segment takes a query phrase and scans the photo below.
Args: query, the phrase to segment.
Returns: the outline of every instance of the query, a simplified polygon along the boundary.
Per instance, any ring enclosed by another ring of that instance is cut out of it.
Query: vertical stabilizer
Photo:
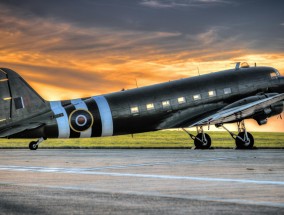
[[[26,81],[15,72],[9,69],[1,68],[0,71],[0,126],[2,127],[3,125],[13,121],[16,121],[33,116],[40,111],[44,111],[46,109],[47,105],[44,99],[39,96],[26,82]]]

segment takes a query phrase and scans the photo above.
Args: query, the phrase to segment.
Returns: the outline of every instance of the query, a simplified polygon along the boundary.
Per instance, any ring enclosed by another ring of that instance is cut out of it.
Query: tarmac
[[[284,150],[280,149],[266,150],[248,150],[218,149],[212,150],[166,149],[85,149],[81,150],[59,149],[43,149],[39,148],[36,152],[25,149],[0,149],[0,214],[239,214],[284,214]]]

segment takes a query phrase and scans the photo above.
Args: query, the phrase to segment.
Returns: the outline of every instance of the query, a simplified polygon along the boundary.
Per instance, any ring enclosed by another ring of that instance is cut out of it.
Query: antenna
[[[256,61],[255,63],[255,67],[257,67]]]
[[[197,68],[199,76],[200,76],[199,67],[197,65]]]
[[[138,87],[138,85],[136,77],[135,80],[137,89]]]

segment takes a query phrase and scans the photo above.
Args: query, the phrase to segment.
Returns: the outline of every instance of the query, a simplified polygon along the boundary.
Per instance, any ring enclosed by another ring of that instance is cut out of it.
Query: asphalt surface
[[[148,149],[140,150],[120,149],[64,150],[49,150],[40,148],[36,151],[22,150],[0,150],[0,214],[239,214],[284,214],[284,150],[189,150],[185,149],[175,150]]]

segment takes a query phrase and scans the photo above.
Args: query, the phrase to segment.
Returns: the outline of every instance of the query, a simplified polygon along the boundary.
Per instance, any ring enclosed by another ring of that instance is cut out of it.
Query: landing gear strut
[[[198,127],[197,128],[197,134],[196,136],[191,134],[186,130],[183,128],[182,128],[191,138],[192,139],[194,140],[194,144],[196,149],[209,149],[211,145],[211,140],[210,136],[206,133],[204,133],[203,128],[202,126]]]
[[[231,132],[223,125],[219,125],[220,128],[220,126],[222,127],[227,131],[228,131],[232,138],[235,139],[236,147],[238,149],[252,149],[254,144],[254,139],[252,134],[246,131],[244,120],[240,122],[237,122],[238,128],[238,135],[235,134]],[[216,126],[218,127],[217,124]]]
[[[36,150],[37,149],[39,144],[45,140],[47,139],[42,137],[40,138],[36,141],[34,141],[30,142],[29,147],[30,150]]]

